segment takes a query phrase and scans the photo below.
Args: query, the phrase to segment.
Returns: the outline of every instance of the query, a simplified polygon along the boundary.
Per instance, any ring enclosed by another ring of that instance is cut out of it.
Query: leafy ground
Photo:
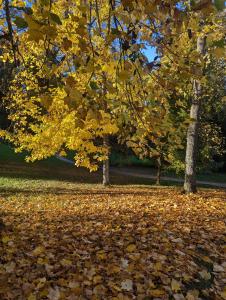
[[[0,244],[0,299],[26,299],[30,300],[41,299],[57,300],[62,299],[117,299],[121,300],[134,299],[182,299],[191,300],[226,299],[225,282],[224,276],[226,267],[225,250],[225,225],[226,205],[225,207],[226,192],[222,190],[203,189],[196,196],[186,196],[180,193],[180,187],[148,187],[134,181],[132,186],[127,183],[128,178],[117,176],[112,178],[114,183],[120,182],[125,185],[113,185],[109,188],[104,188],[97,183],[100,179],[100,174],[91,175],[86,171],[68,166],[66,170],[59,166],[40,164],[32,165],[6,164],[0,166],[0,212],[7,226],[1,233]]]

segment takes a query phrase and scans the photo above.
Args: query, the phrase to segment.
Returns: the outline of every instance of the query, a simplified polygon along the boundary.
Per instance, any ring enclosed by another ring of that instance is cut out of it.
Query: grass
[[[204,172],[206,173],[198,173],[197,176],[197,180],[204,181],[216,182],[221,183],[226,183],[226,173],[224,172],[208,172],[210,173]],[[178,178],[184,178],[184,174],[183,173],[179,174],[177,174],[171,171],[166,171],[162,173],[166,175],[166,176]]]
[[[61,161],[54,157],[41,161],[33,163],[26,163],[25,161],[26,153],[15,153],[13,149],[8,145],[0,144],[0,185],[4,188],[15,185],[20,187],[21,181],[21,177],[25,178],[29,178],[31,184],[37,185],[36,181],[39,179],[47,179],[46,183],[53,180],[59,180],[66,179],[71,181],[82,182],[101,183],[101,176],[100,171],[95,173],[92,175],[84,169],[78,168]],[[156,180],[131,177],[119,176],[112,173],[111,180],[113,184],[131,184],[154,185]],[[226,183],[226,173],[212,173],[210,174],[198,174],[196,179],[200,180],[223,183]],[[157,171],[151,167],[142,168],[142,164],[137,159],[136,162],[132,157],[131,163],[135,162],[136,168],[144,173],[155,175]],[[179,175],[165,170],[162,175],[179,178],[183,178],[183,174]],[[182,186],[182,184],[164,180],[164,186]],[[72,153],[70,153],[68,158],[73,159]],[[114,154],[118,160],[120,158]],[[13,168],[13,172],[9,171]],[[33,178],[33,184],[31,181]]]

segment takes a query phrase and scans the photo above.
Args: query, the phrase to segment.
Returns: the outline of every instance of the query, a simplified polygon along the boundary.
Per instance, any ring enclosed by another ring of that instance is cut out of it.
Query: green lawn
[[[101,173],[101,167],[98,172],[92,173],[85,169],[76,167],[67,163],[61,161],[54,157],[41,161],[30,163],[25,162],[26,153],[15,153],[13,149],[8,145],[0,144],[0,181],[1,189],[16,188],[20,188],[27,185],[26,180],[29,180],[30,187],[39,185],[39,180],[45,179],[45,185],[51,186],[52,182],[58,180],[62,185],[65,180],[71,182],[93,183],[97,184],[102,182]],[[112,184],[118,184],[123,185],[127,184],[150,185],[154,185],[155,181],[151,179],[137,178],[130,176],[120,176],[117,174],[111,173],[111,180]],[[215,182],[226,183],[226,173],[213,173],[211,174],[198,174],[197,179]],[[156,174],[156,170],[150,167],[148,168],[136,167],[143,172],[142,173],[154,175]],[[169,181],[165,181],[162,183],[166,186],[180,186],[183,184],[177,183],[173,183]],[[171,172],[163,172],[163,175],[183,178],[183,175],[177,175]],[[73,159],[71,153],[68,158]]]

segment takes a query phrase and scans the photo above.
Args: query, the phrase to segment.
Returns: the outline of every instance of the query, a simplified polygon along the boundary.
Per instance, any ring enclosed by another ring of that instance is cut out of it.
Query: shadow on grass
[[[83,168],[79,168],[63,163],[57,166],[49,165],[45,163],[36,163],[32,164],[22,163],[0,164],[0,193],[26,193],[30,192],[49,193],[66,193],[77,192],[79,183],[87,185],[94,184],[101,184],[102,180],[102,175],[100,169],[96,172],[91,173],[87,170]],[[121,186],[130,185],[154,186],[155,182],[153,179],[148,179],[130,176],[127,176],[111,172],[111,183],[113,186],[118,185],[123,185]],[[164,182],[164,186],[174,186],[175,184],[171,182]]]
[[[135,185],[136,189],[143,188],[147,188],[147,193],[153,188],[157,188],[154,179],[128,176],[111,172],[111,186],[107,188],[101,187],[102,175],[100,170],[96,172],[91,173],[86,169],[73,166],[64,163],[54,166],[45,162],[40,162],[31,164],[23,163],[9,163],[0,165],[0,194],[3,196],[10,196],[14,194],[32,195],[33,194],[53,194],[57,195],[70,194],[80,194],[84,195],[89,194],[95,194],[104,195],[108,194],[115,195],[123,195],[125,191],[120,191],[120,186]],[[166,187],[173,187],[178,188],[178,192],[182,190],[182,183],[163,181],[161,185],[157,187],[162,190]],[[142,195],[136,191],[131,191],[127,194]]]

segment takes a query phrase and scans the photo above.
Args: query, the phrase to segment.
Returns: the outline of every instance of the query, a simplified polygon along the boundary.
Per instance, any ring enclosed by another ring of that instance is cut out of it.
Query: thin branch
[[[13,31],[11,19],[9,4],[9,0],[5,0],[5,6],[6,20],[8,29],[9,37],[9,38],[11,45],[13,53],[14,61],[15,66],[17,66],[17,56],[16,58],[17,47],[15,43],[14,44]]]

